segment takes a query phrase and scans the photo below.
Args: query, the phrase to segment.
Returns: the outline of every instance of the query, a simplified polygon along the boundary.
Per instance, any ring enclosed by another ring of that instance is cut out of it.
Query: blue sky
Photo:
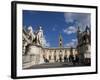
[[[23,10],[23,27],[25,27],[27,29],[28,26],[32,26],[34,32],[37,28],[38,29],[39,26],[42,26],[43,31],[44,31],[45,45],[49,47],[59,47],[59,34],[61,33],[63,40],[63,46],[66,47],[72,47],[70,46],[75,47],[77,44],[77,38],[76,36],[77,26],[80,26],[81,30],[83,30],[87,24],[90,28],[91,27],[90,22],[90,14],[88,13],[77,13],[65,12],[67,13],[63,12],[55,12],[39,11]]]

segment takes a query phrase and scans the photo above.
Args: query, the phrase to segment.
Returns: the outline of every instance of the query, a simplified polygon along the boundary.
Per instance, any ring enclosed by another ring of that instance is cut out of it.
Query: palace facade
[[[85,31],[81,32],[79,28],[79,26],[77,32],[77,37],[78,43],[76,48],[71,48],[73,47],[68,48],[63,47],[63,40],[61,34],[59,36],[59,46],[56,48],[52,48],[44,47],[42,43],[42,37],[39,41],[39,38],[36,38],[39,36],[35,36],[39,34],[35,34],[39,32],[40,32],[40,36],[41,34],[43,38],[43,29],[42,31],[41,26],[39,30],[39,31],[33,33],[32,31],[32,27],[30,27],[29,30],[27,30],[23,28],[23,36],[22,34],[23,40],[23,53],[22,51],[23,59],[22,57],[23,61],[22,59],[23,64],[23,68],[27,68],[33,65],[43,64],[48,63],[63,62],[67,62],[68,63],[72,62],[72,58],[74,61],[77,57],[78,62],[83,63],[87,62],[88,63],[90,64],[91,62],[91,54],[90,50],[91,44],[91,35],[90,31],[88,27],[86,27]]]
[[[84,31],[81,31],[79,27],[78,26],[77,35],[78,43],[77,48],[78,52],[80,55],[80,61],[81,61],[87,64],[89,63],[90,65],[91,61],[91,32],[89,27],[87,25]]]

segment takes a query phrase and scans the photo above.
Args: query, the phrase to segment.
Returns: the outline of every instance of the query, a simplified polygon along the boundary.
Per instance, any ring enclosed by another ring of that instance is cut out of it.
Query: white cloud
[[[65,47],[76,47],[77,45],[77,39],[72,39],[71,41],[65,44]]]
[[[65,21],[67,22],[71,22],[71,24],[74,20],[72,17],[73,14],[71,13],[64,13]]]
[[[56,28],[54,27],[53,26],[52,31],[56,31]]]
[[[45,35],[43,38],[43,46],[46,47],[50,47],[50,43],[46,41]]]
[[[67,47],[73,47],[74,46],[74,42],[70,42],[65,45]]]
[[[91,17],[89,13],[75,13],[67,12],[69,13],[64,13],[65,22],[68,23],[70,22],[71,23],[75,22],[75,25],[73,25],[77,27],[80,26],[82,31],[85,29],[86,25],[90,27],[91,27],[91,20],[90,22],[91,18]]]
[[[77,39],[72,39],[73,42],[77,42]]]
[[[77,30],[76,29],[74,26],[69,26],[68,28],[64,29],[63,30],[64,33],[69,34],[76,33]]]
[[[56,31],[58,26],[58,24],[54,24],[52,30],[52,31]]]

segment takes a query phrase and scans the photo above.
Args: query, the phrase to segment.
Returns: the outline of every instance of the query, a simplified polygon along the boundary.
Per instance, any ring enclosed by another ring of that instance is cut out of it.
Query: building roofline
[[[45,49],[71,49],[71,48],[66,48],[68,47],[65,48],[53,47],[49,48],[42,48]],[[76,49],[77,48],[73,48],[72,49]]]

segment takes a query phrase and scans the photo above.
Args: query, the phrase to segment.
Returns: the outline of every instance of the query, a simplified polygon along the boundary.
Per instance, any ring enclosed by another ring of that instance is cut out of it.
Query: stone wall
[[[27,68],[33,66],[31,65],[35,65],[47,63],[64,62],[65,60],[66,57],[66,61],[69,62],[69,57],[71,54],[70,48],[61,48],[63,49],[57,48],[43,48],[39,46],[31,46],[29,52],[28,50],[28,54],[24,55],[23,56],[23,68]],[[73,55],[76,55],[77,54],[77,50],[76,49],[72,49]]]

